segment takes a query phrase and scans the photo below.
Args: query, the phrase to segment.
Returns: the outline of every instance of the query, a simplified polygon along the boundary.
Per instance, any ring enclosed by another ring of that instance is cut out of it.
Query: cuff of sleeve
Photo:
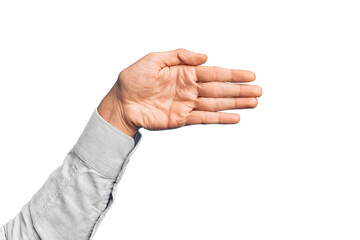
[[[103,119],[99,114],[96,107],[77,142],[73,148],[77,155],[88,165],[106,177],[116,180],[125,164],[126,164],[128,159],[136,149],[138,146],[142,137],[141,133],[138,130],[133,137],[130,136],[122,132]]]

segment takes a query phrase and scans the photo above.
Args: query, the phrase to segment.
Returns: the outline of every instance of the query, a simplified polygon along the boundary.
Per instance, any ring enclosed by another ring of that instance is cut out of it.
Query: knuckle
[[[219,105],[217,100],[213,98],[211,98],[210,103],[210,111],[217,111],[219,109]]]
[[[204,91],[204,88],[202,87],[204,87],[202,83],[198,83],[196,84],[197,88],[198,96],[203,95]]]
[[[197,98],[194,102],[194,109],[199,109],[200,107],[200,103],[201,99],[199,98]]]
[[[213,66],[211,70],[212,70],[211,73],[212,77],[211,75],[212,79],[217,80],[218,79],[218,75],[219,67],[215,66]]]
[[[203,123],[205,123],[207,119],[207,116],[206,111],[203,115],[202,113],[200,117],[200,122]]]
[[[240,100],[242,99],[237,98],[233,98],[232,104],[231,102],[233,108],[239,108],[237,107],[241,108],[241,104]]]
[[[217,97],[224,97],[226,96],[225,85],[219,82],[218,82],[217,86],[218,85]]]
[[[237,96],[241,96],[243,92],[243,86],[239,85],[235,85],[237,86]]]
[[[220,97],[221,92],[220,94],[221,89],[220,91],[220,85],[216,83],[213,84],[214,86],[212,90],[213,92],[213,96],[217,98]]]

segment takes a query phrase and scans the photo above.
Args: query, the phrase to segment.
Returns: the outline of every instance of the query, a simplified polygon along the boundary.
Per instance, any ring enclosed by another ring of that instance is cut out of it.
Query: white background
[[[263,94],[256,109],[231,111],[241,114],[241,122],[236,125],[191,126],[169,131],[149,131],[142,129],[143,138],[138,149],[133,155],[118,189],[117,199],[98,230],[95,239],[182,239],[250,239],[360,239],[360,182],[359,125],[360,37],[359,32],[360,14],[356,1],[186,1],[55,1],[1,1],[0,6],[0,89],[1,114],[0,123],[0,226],[11,219],[42,185],[53,170],[60,165],[80,135],[92,112],[114,83],[120,71],[149,52],[173,50],[180,47],[209,55],[207,65],[254,70],[258,77],[254,83],[263,86]]]

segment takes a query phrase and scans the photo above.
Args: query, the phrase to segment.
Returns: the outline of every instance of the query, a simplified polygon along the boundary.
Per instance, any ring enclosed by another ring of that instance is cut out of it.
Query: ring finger
[[[211,98],[199,97],[196,102],[194,110],[209,111],[213,111],[213,112],[225,110],[236,109],[241,109],[252,108],[256,107],[258,102],[257,99],[253,97],[249,98]]]
[[[260,86],[254,85],[241,84],[237,84],[218,82],[200,82],[202,83],[198,83],[198,95],[201,97],[213,97],[217,98],[234,97],[260,97],[262,94],[262,90]]]

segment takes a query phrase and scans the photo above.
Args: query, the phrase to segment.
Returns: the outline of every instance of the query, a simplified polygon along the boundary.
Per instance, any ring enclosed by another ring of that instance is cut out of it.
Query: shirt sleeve
[[[78,240],[85,239],[92,239],[101,221],[111,206],[116,195],[116,189],[131,156],[138,146],[142,136],[138,130],[132,138],[114,127],[101,117],[96,108],[76,143],[66,156],[61,166],[52,172],[44,184],[14,218],[0,228],[0,240],[30,240],[45,239],[60,240],[74,239]]]

